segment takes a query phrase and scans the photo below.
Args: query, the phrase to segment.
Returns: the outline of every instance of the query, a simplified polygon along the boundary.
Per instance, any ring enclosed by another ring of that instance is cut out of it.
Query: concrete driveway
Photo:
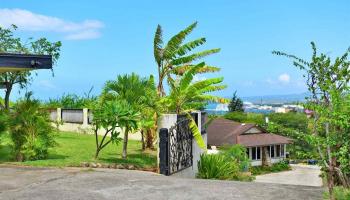
[[[200,200],[207,199],[219,199],[262,200],[279,199],[290,200],[311,199],[309,200],[321,199],[322,195],[322,188],[318,187],[287,185],[264,183],[254,183],[227,181],[188,179],[169,177],[147,172],[122,170],[102,169],[91,170],[75,168],[55,169],[57,168],[36,168],[16,167],[0,166],[0,200],[13,200],[42,200],[53,199],[68,200],[80,199],[89,200],[120,199],[149,199],[153,200],[164,199],[196,199]]]
[[[288,171],[263,175],[257,176],[255,182],[271,183],[286,184],[294,185],[309,186],[314,186],[321,187],[322,185],[322,180],[319,176],[321,172],[320,167],[316,166],[300,165],[291,165],[292,169],[291,171]]]

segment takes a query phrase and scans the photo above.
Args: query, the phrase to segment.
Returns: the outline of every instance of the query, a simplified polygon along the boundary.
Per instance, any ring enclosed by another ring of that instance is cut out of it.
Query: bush
[[[337,200],[349,200],[350,198],[350,189],[344,188],[345,187],[336,186],[338,187],[334,187],[333,194],[334,194],[334,198]],[[328,192],[324,192],[324,199],[329,199],[329,194]]]
[[[291,168],[288,163],[284,162],[286,161],[283,161],[276,163],[271,166],[255,166],[251,168],[251,171],[253,175],[258,175],[270,173],[279,172],[284,171],[292,169]]]
[[[48,112],[44,109],[40,109],[40,101],[31,99],[31,94],[27,94],[25,99],[19,101],[15,104],[13,112],[10,113],[10,118],[9,122],[10,130],[10,136],[12,141],[14,145],[14,152],[16,161],[32,160],[43,159],[47,158],[48,154],[48,149],[56,144],[54,140],[54,129],[51,125]]]
[[[254,123],[263,126],[265,123],[265,119],[263,114],[256,113],[252,113],[236,112],[230,112],[226,114],[225,114],[224,118],[238,122],[243,123]]]
[[[198,162],[198,172],[197,177],[199,178],[208,179],[212,179],[229,180],[234,179],[237,175],[239,171],[239,167],[232,162],[227,162],[227,161],[224,156],[223,156],[219,154],[202,154],[199,161]]]
[[[239,169],[239,164],[233,161],[228,161],[226,157],[224,155],[220,154],[202,154],[198,163],[198,169],[197,178],[208,179],[230,180],[248,181],[252,181],[254,179],[249,174],[245,173],[241,173]]]
[[[250,161],[247,155],[246,151],[247,151],[245,147],[241,145],[235,145],[231,146],[223,147],[224,148],[220,149],[223,155],[229,160],[233,162],[238,163],[240,171],[248,171],[248,170],[250,166]]]
[[[2,110],[0,110],[0,138],[1,140],[1,136],[8,128],[8,116],[6,112]]]

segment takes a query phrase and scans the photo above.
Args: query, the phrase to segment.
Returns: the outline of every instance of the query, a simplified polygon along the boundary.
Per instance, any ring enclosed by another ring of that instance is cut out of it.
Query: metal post
[[[168,129],[166,128],[161,128],[159,134],[160,139],[159,142],[159,163],[160,174],[169,175],[170,175],[169,164],[169,157],[168,159],[169,152],[168,152],[169,150],[168,145],[169,147],[168,140]]]

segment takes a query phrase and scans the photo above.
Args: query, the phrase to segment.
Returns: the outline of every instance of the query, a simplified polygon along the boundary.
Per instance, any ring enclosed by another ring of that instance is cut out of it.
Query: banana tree
[[[143,150],[147,148],[152,149],[154,148],[153,144],[156,137],[156,132],[157,128],[156,123],[157,117],[161,112],[163,110],[161,105],[160,104],[160,99],[158,95],[157,94],[156,85],[155,87],[154,77],[151,75],[149,79],[145,88],[145,94],[142,98],[142,104],[140,104],[141,119],[139,122],[139,126],[142,138],[142,148]]]
[[[194,81],[194,76],[207,65],[203,62],[194,66],[184,73],[182,76],[175,80],[171,80],[169,83],[171,88],[170,93],[167,97],[164,98],[165,105],[167,106],[169,112],[175,112],[178,114],[186,114],[190,122],[190,127],[192,131],[194,137],[197,143],[202,149],[206,149],[205,144],[201,136],[201,134],[195,122],[191,116],[190,113],[195,110],[202,108],[209,102],[227,103],[229,101],[227,99],[212,95],[208,94],[211,92],[218,91],[226,88],[226,85],[221,85],[223,79],[222,77],[216,78],[211,78],[204,80]]]
[[[171,76],[172,74],[181,75],[185,73],[189,69],[195,67],[191,63],[202,58],[220,51],[220,49],[218,48],[211,49],[193,53],[190,52],[198,47],[206,43],[206,38],[202,37],[185,43],[184,42],[187,36],[194,30],[197,25],[197,22],[195,22],[186,28],[175,35],[164,46],[163,39],[163,35],[161,26],[159,24],[156,30],[154,38],[154,57],[157,64],[158,70],[158,81],[157,92],[160,97],[164,97],[166,94],[164,88],[163,81],[167,78],[169,83],[172,79]],[[216,67],[212,66],[204,66],[196,73],[201,73],[219,71],[220,69]]]

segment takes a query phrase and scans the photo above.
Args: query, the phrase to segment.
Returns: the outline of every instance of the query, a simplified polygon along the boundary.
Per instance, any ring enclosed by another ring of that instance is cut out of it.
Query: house
[[[247,154],[251,160],[252,166],[269,165],[280,161],[286,158],[286,145],[292,142],[292,139],[282,136],[270,133],[269,133],[264,129],[254,124],[244,124],[221,118],[217,118],[212,121],[209,125],[207,129],[208,145],[218,147],[227,145],[231,145],[240,144],[247,148]]]

